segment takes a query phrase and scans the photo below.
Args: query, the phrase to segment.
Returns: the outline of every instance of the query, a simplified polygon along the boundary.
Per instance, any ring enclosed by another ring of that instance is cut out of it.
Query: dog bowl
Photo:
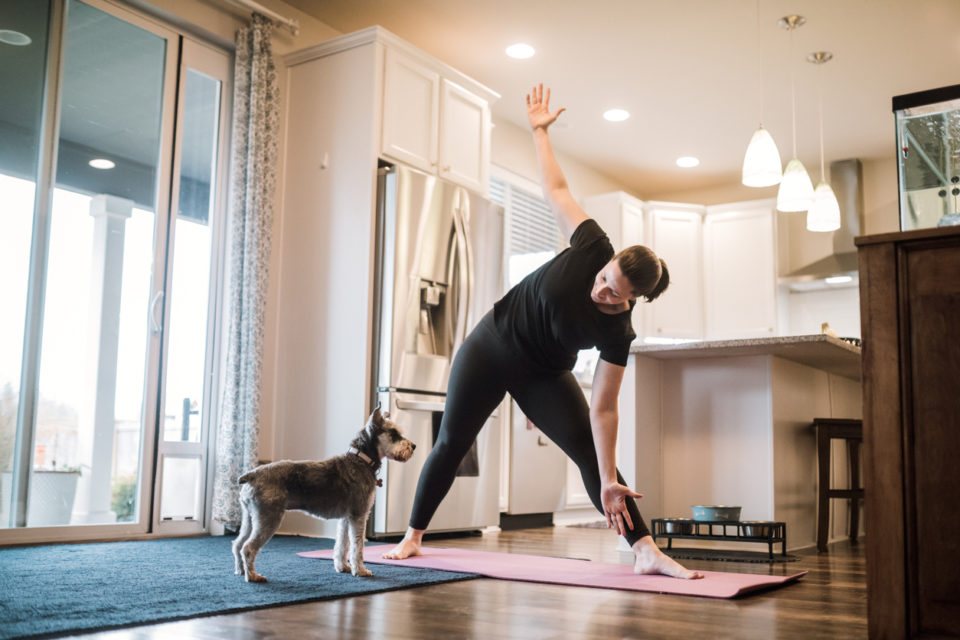
[[[738,506],[708,505],[710,506],[700,505],[696,506],[692,506],[693,519],[699,521],[712,521],[735,522],[739,520],[742,507]]]
[[[774,522],[769,521],[742,521],[744,535],[748,537],[769,537],[772,535]]]
[[[663,520],[665,531],[666,534],[689,535],[693,534],[693,520],[688,518],[668,518]]]

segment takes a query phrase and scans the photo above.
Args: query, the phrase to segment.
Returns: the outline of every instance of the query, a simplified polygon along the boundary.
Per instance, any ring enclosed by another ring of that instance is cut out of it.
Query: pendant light
[[[809,231],[820,232],[834,231],[841,226],[841,218],[839,205],[832,189],[826,180],[825,174],[823,132],[823,103],[822,72],[818,70],[819,116],[820,156],[820,181],[816,186],[813,205],[807,212],[806,227]],[[811,54],[806,58],[810,62],[821,66],[832,59],[832,53],[820,51]]]
[[[760,83],[760,122],[758,128],[752,136],[744,157],[742,168],[742,184],[751,187],[763,187],[770,186],[780,183],[782,176],[782,163],[778,148],[768,130],[763,127],[764,106],[763,93],[763,69],[760,40],[760,4],[758,0],[756,4],[757,36],[757,53]]]
[[[814,198],[814,189],[806,170],[796,153],[796,105],[794,68],[793,61],[793,31],[805,23],[805,18],[797,15],[791,15],[780,19],[777,23],[790,32],[791,97],[792,103],[792,129],[793,157],[787,165],[784,171],[777,197],[777,210],[784,212],[796,212],[809,210]]]

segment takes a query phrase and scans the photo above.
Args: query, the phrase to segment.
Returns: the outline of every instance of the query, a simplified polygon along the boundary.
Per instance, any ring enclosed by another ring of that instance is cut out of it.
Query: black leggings
[[[594,506],[602,513],[600,474],[587,403],[572,373],[567,371],[545,373],[538,371],[522,356],[512,353],[496,333],[491,310],[463,343],[453,361],[444,411],[437,439],[420,475],[410,522],[412,529],[426,529],[434,513],[452,485],[458,467],[490,415],[508,392],[526,416],[546,435],[561,448],[580,470],[585,487]],[[634,527],[624,535],[629,545],[650,533],[633,499],[626,499],[627,508]],[[626,484],[618,470],[617,477],[620,484]]]

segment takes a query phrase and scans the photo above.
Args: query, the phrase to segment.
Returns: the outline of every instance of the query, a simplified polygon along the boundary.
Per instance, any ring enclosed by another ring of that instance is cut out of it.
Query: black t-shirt
[[[628,359],[630,343],[636,337],[631,324],[631,312],[635,303],[631,300],[630,309],[616,314],[603,313],[595,304],[590,296],[597,273],[616,255],[608,238],[593,218],[579,224],[570,239],[571,246],[527,276],[494,305],[494,317],[498,332],[512,347],[518,350],[536,365],[547,370],[572,370],[579,350],[597,347],[602,360],[625,367]]]

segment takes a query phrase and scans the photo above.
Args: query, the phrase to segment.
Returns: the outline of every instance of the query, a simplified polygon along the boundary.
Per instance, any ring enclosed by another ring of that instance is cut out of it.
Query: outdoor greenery
[[[17,412],[18,399],[10,383],[6,383],[0,391],[0,472],[10,471],[12,466],[13,452],[15,444]]]
[[[132,522],[135,518],[136,497],[137,483],[135,475],[122,475],[113,477],[111,492],[111,510],[116,513],[117,522]]]

